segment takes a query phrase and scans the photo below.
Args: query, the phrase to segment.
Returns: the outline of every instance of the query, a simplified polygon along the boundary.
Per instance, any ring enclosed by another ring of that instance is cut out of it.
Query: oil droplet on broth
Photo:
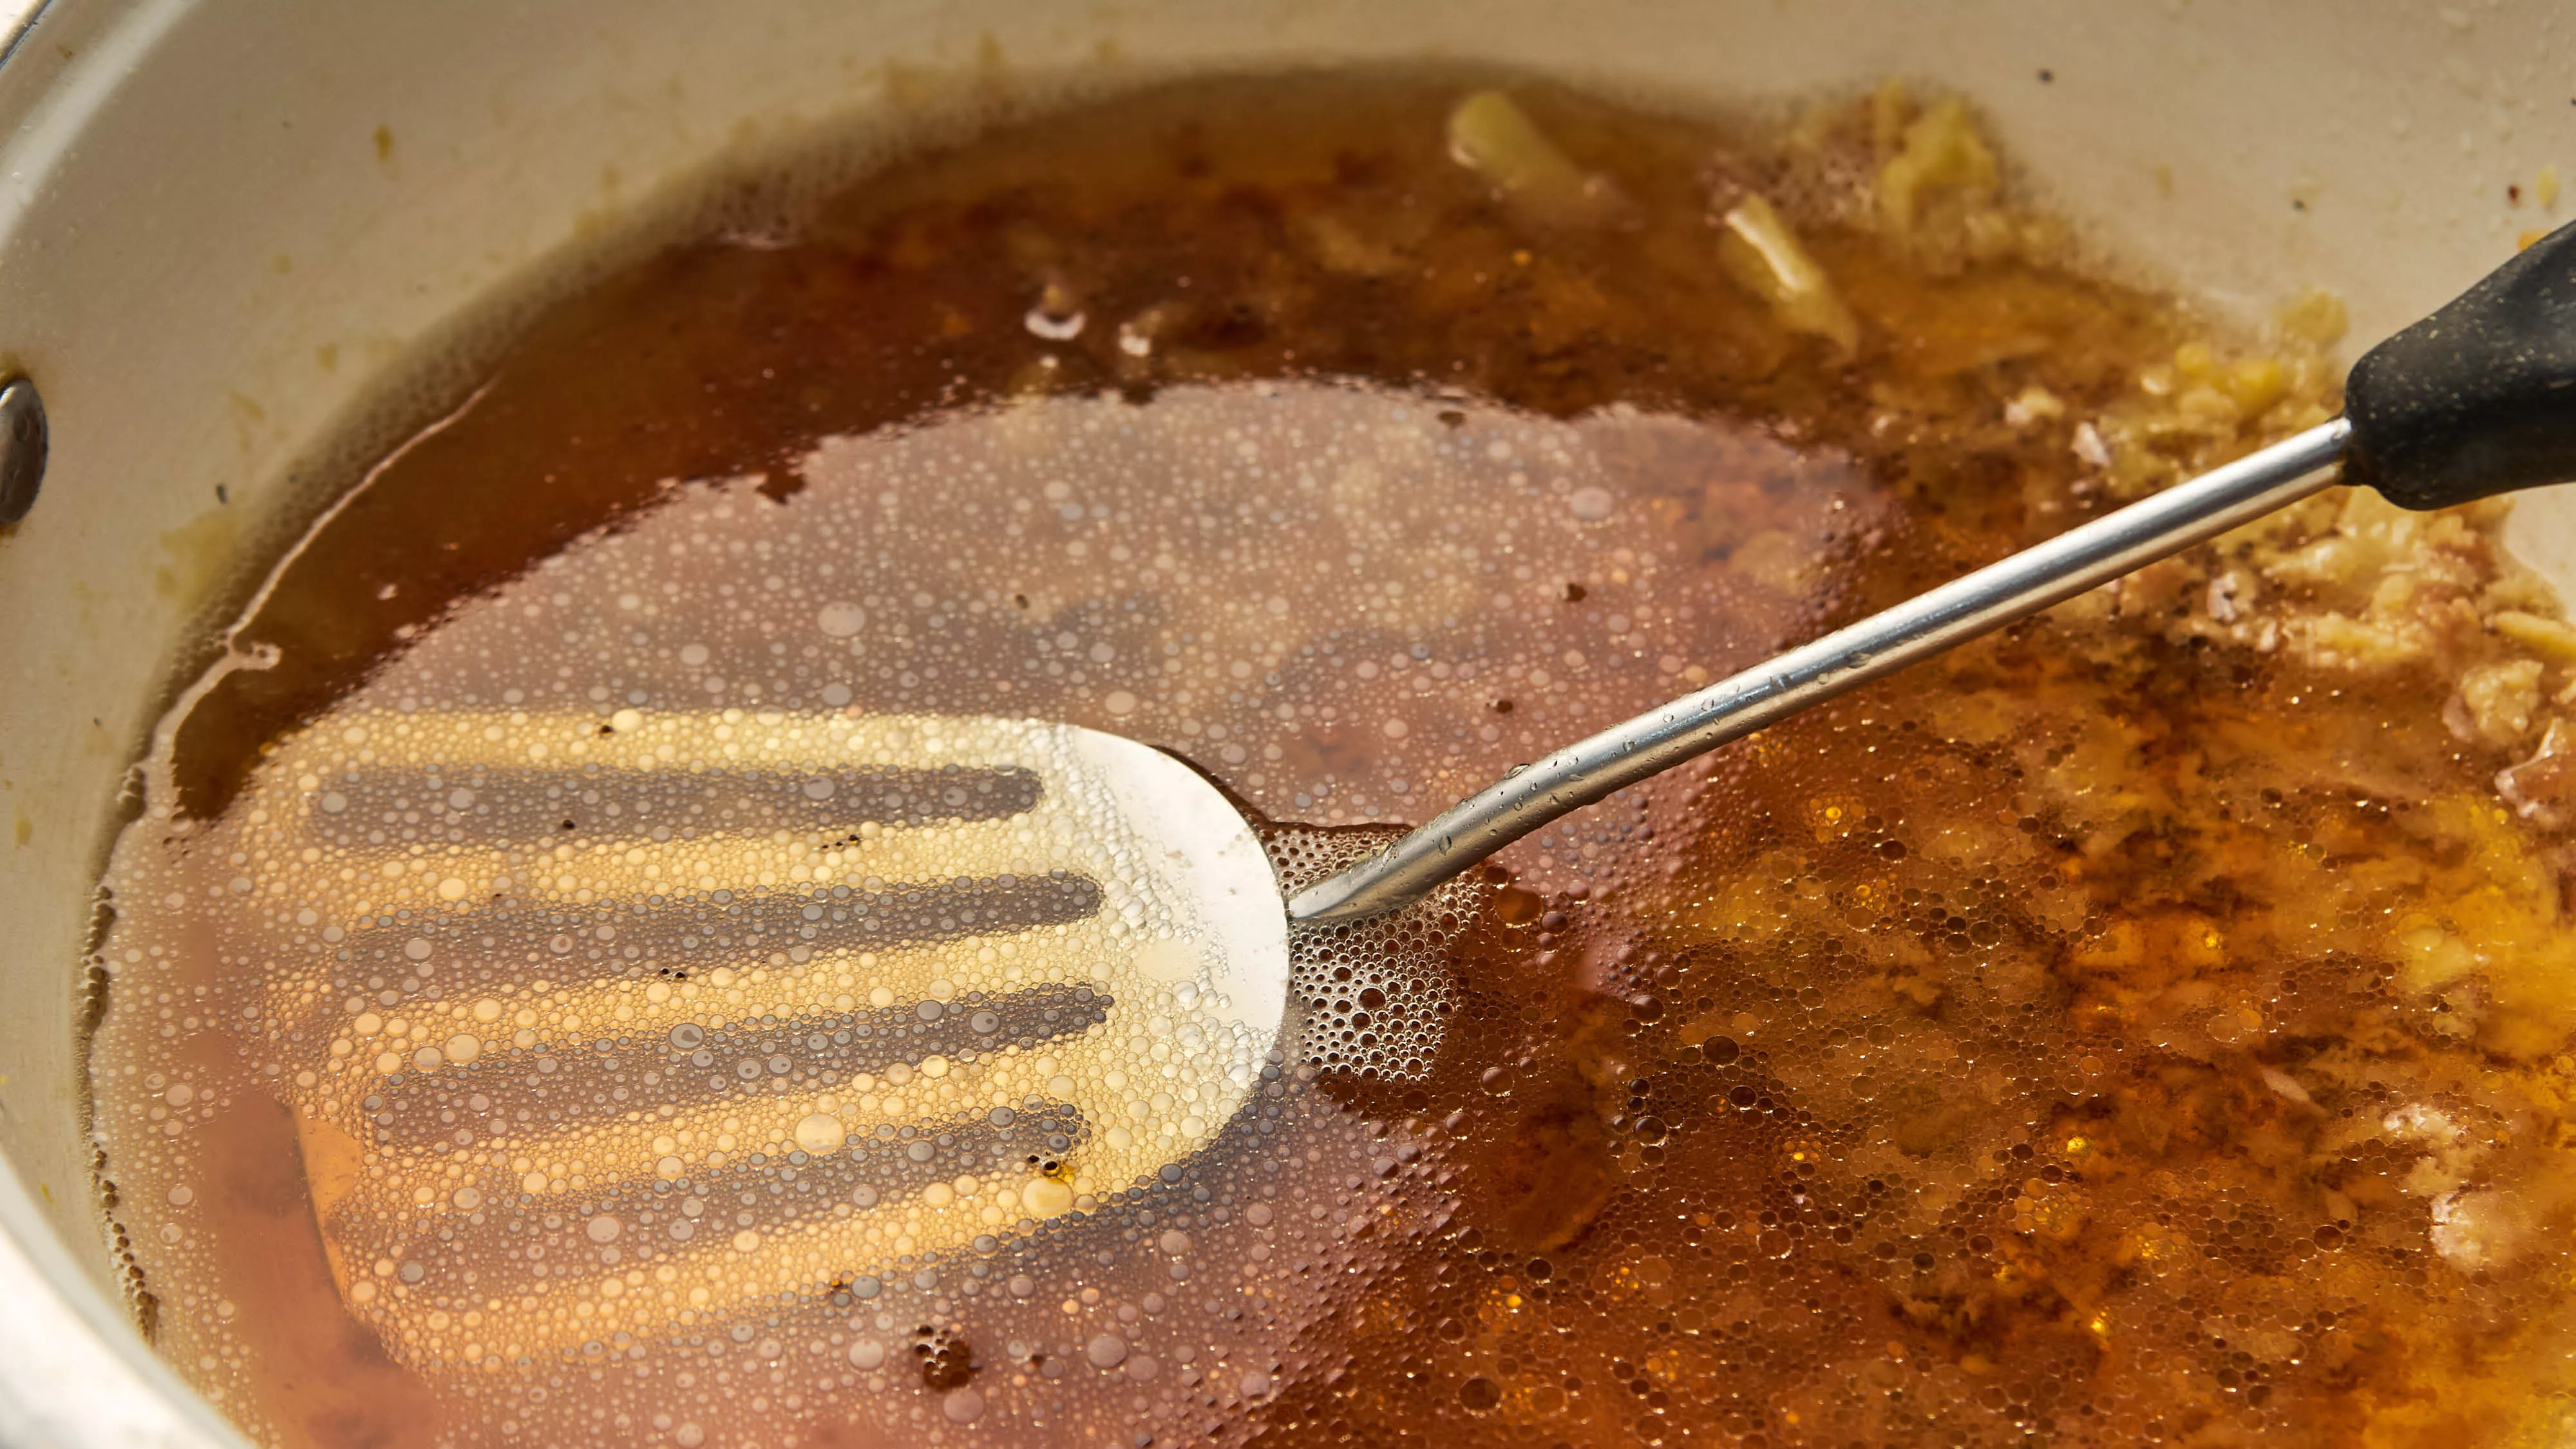
[[[1133,1416],[1124,1398],[1168,1371],[1228,1413],[1307,1371],[1310,1329],[1386,1257],[1454,1211],[1404,1128],[1370,1124],[1318,1090],[1319,1072],[1395,1084],[1423,1075],[1440,1041],[1447,944],[1486,886],[1462,883],[1393,920],[1298,936],[1287,983],[1209,957],[1208,931],[1138,885],[1159,842],[1053,801],[1046,728],[941,715],[994,704],[1117,728],[1215,761],[1252,802],[1335,821],[1398,817],[1420,793],[1457,789],[1554,727],[1649,702],[1670,671],[1569,667],[1561,581],[1620,569],[1641,632],[1672,543],[1601,503],[1615,457],[1655,449],[1688,471],[1787,454],[1729,430],[1657,419],[1556,423],[1481,408],[1446,420],[1414,397],[1293,384],[1169,391],[1149,405],[1069,398],[816,448],[789,510],[707,483],[455,614],[331,712],[272,751],[238,805],[209,826],[154,813],[116,857],[120,998],[204,991],[231,1028],[192,1042],[241,1091],[280,1090],[339,1296],[466,1421],[544,1423],[527,1377],[564,1363],[619,1366],[603,1401],[729,1433],[760,1419],[706,1392],[734,1365],[838,1353],[889,1415],[916,1392],[983,1432]],[[1289,889],[1355,857],[1385,833],[1273,827],[1267,848]],[[184,1141],[145,1154],[108,1134],[127,1190],[198,1170]],[[154,1039],[157,1023],[112,1011],[96,1048],[110,1062]],[[185,1241],[137,1251],[154,1282],[205,1271]],[[1529,699],[1507,735],[1488,707],[1497,686]],[[941,1352],[984,1375],[939,1389]],[[909,506],[924,480],[942,480],[942,508]]]

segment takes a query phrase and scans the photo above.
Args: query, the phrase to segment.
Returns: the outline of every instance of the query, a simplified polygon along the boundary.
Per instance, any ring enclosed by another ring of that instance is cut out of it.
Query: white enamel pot
[[[2272,0],[2260,5],[2142,5],[2130,0],[1593,0],[1135,0],[1092,6],[1017,0],[557,0],[394,5],[308,0],[56,0],[0,22],[11,43],[0,65],[0,371],[34,378],[51,413],[52,460],[30,513],[0,538],[0,1324],[0,1444],[88,1449],[243,1442],[151,1356],[118,1304],[91,1184],[76,1060],[83,940],[122,781],[194,624],[304,499],[295,481],[321,444],[467,318],[493,319],[601,237],[632,232],[729,160],[867,129],[976,86],[1099,83],[1182,70],[1415,57],[1496,62],[1671,95],[1763,100],[1905,76],[1967,92],[2061,210],[2142,271],[2250,316],[2314,283],[2349,299],[2357,348],[2448,296],[2508,254],[2518,233],[2555,222],[2534,196],[2541,166],[2576,167],[2568,16],[2552,7],[2463,0],[2453,8]],[[2576,497],[2562,489],[2525,497],[2512,536],[2526,560],[2576,578]]]

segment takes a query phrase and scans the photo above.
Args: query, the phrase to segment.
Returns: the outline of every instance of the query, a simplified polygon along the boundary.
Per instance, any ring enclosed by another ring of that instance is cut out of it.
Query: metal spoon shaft
[[[1527,834],[1623,787],[2299,500],[2329,485],[2352,430],[2340,417],[2089,523],[1558,751],[1465,799],[1383,851],[1295,896],[1287,905],[1292,921],[1329,922],[1366,918],[1401,906]]]

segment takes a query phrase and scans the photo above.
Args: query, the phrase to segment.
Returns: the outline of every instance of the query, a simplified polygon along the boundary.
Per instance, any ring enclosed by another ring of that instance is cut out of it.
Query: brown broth
[[[1770,135],[1515,81],[1528,114],[1615,199],[1583,217],[1537,212],[1453,160],[1441,137],[1467,80],[1326,74],[1188,82],[1010,126],[890,168],[774,236],[681,245],[545,313],[464,407],[393,455],[282,564],[240,638],[276,654],[194,695],[114,868],[113,983],[91,1056],[110,1212],[147,1325],[185,1373],[279,1444],[1076,1442],[1869,1443],[2503,1443],[2555,1426],[2568,1318],[2570,992],[2548,595],[2492,546],[2493,509],[2415,520],[2341,492],[1586,810],[1399,923],[1297,939],[1290,1026],[1233,1134],[1171,1171],[975,1249],[846,1266],[773,1304],[689,1310],[622,1340],[488,1346],[429,1306],[449,1278],[510,1295],[576,1261],[643,1276],[741,1198],[743,1232],[770,1231],[793,1175],[625,1187],[562,1173],[370,1220],[307,1181],[406,1172],[335,1085],[326,1048],[350,1018],[455,1016],[495,992],[493,1051],[548,1075],[576,1036],[680,1080],[681,1038],[501,1019],[517,937],[410,968],[291,967],[351,938],[257,901],[321,885],[263,857],[258,813],[349,724],[476,710],[597,721],[1020,713],[1123,733],[1181,754],[1268,821],[1284,876],[1309,875],[1534,755],[2300,423],[2328,399],[2313,325],[2249,349],[2153,295],[2070,265],[2052,227],[1997,201],[1953,112],[1885,94]],[[1861,325],[1853,353],[1789,327],[1730,270],[1718,220],[1749,191],[1775,199]],[[526,932],[586,929],[615,903],[517,867]],[[383,804],[395,839],[464,839],[440,782]],[[787,1062],[824,1040],[794,1015],[750,1023]],[[456,1096],[441,1122],[510,1142],[506,1112]],[[678,1089],[608,1069],[594,1112]],[[848,976],[814,1022],[861,1022],[866,982]],[[1924,181],[1901,228],[1889,176]]]

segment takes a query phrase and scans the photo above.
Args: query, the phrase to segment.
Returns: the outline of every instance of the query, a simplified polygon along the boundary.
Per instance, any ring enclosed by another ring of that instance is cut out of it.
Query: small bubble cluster
[[[1425,1077],[1442,1040],[1443,1019],[1453,1007],[1446,975],[1424,971],[1419,963],[1445,959],[1458,940],[1466,918],[1481,902],[1479,892],[1454,883],[1436,891],[1415,908],[1387,916],[1301,932],[1289,985],[1290,998],[1301,1010],[1296,1020],[1296,1058],[1312,1066],[1368,1080],[1407,1080]],[[1281,838],[1274,842],[1284,893],[1290,894],[1354,864],[1392,837],[1390,832],[1356,831]]]

